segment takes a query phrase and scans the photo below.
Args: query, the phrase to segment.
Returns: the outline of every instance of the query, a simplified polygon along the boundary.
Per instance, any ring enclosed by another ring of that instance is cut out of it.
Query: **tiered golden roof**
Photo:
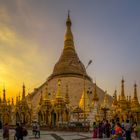
[[[97,93],[97,86],[95,82],[94,86],[93,97],[92,103],[92,107],[94,107],[96,101],[97,103],[99,100]]]
[[[127,106],[127,102],[125,97],[124,86],[124,79],[122,78],[121,92],[121,94],[119,98],[118,104],[119,104],[121,110],[125,110],[126,112]]]
[[[7,104],[5,103],[7,103],[6,100],[5,87],[3,90],[3,103]]]
[[[23,82],[23,87],[22,96],[22,100],[25,100],[25,86]]]
[[[68,14],[68,15],[66,23],[67,28],[66,30],[64,42],[64,46],[63,51],[59,60],[55,65],[54,68],[52,75],[47,79],[51,79],[57,76],[58,77],[62,77],[71,76],[82,77],[83,79],[83,74],[84,74],[86,79],[87,77],[90,81],[92,79],[87,75],[86,70],[82,62],[80,61],[78,56],[75,50],[74,42],[73,37],[73,35],[71,31],[71,26],[72,24],[69,13]]]
[[[84,90],[79,103],[79,107],[86,112],[90,112],[90,102],[89,97],[86,91],[85,92],[85,88]]]
[[[57,92],[55,98],[55,105],[64,105],[64,99],[61,92],[61,80],[59,78],[58,83]]]
[[[115,90],[113,97],[112,107],[115,107],[117,104],[117,90]]]
[[[43,102],[44,105],[47,106],[51,106],[51,102],[49,98],[48,87],[48,83],[46,86],[46,91],[45,96]]]
[[[131,107],[132,109],[136,109],[139,108],[140,110],[140,106],[137,95],[137,86],[138,85],[134,84],[134,96],[131,102]],[[139,112],[140,112],[140,111],[139,110]]]
[[[97,87],[95,82],[95,86],[93,94],[93,101],[98,101],[99,99],[97,93]]]
[[[124,79],[122,79],[122,84],[121,88],[122,86],[121,90],[121,94],[120,98],[121,100],[125,100],[125,99],[124,86]]]

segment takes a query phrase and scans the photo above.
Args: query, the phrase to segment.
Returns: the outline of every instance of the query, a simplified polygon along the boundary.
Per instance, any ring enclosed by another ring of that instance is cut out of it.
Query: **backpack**
[[[28,135],[28,131],[24,128],[22,134],[23,132],[23,136],[27,136]]]

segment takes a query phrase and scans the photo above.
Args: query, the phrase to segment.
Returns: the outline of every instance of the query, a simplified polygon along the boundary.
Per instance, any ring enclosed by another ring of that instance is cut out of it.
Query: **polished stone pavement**
[[[92,137],[92,133],[90,132],[65,132],[59,131],[61,132],[55,131],[41,131],[41,133],[40,138],[36,138],[32,135],[32,131],[30,130],[28,130],[28,136],[23,138],[25,139],[24,140],[110,140],[110,138],[108,139],[109,138],[97,139],[99,138],[95,139],[95,138],[93,139]],[[14,130],[10,130],[10,139],[8,140],[14,140],[15,131]],[[3,140],[2,135],[2,131],[0,131],[0,140]],[[136,140],[136,138],[131,139],[134,140]],[[138,140],[140,140],[139,138]]]
[[[34,140],[38,140],[36,139],[43,140],[93,140],[92,135],[92,133],[88,132],[83,132],[85,133],[81,132],[63,132],[47,131],[41,131],[41,135],[40,138],[35,138],[32,134],[31,130],[28,130],[28,134],[29,133],[27,137],[23,139],[26,140],[31,140],[29,139]],[[14,136],[15,132],[14,130],[10,130],[10,140],[14,140]],[[2,132],[0,132],[0,140],[2,140]],[[110,139],[104,138],[104,140],[108,140]],[[96,140],[100,140],[98,139],[93,139]]]

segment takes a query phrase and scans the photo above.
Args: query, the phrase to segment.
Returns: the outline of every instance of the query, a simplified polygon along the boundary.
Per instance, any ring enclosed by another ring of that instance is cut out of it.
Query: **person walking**
[[[36,128],[35,139],[38,134],[39,139],[40,137],[40,127],[39,123],[36,124]]]
[[[23,138],[24,140],[28,140],[27,139],[28,132],[25,126],[22,127],[22,132]]]
[[[99,133],[98,137],[101,138],[103,138],[103,126],[102,122],[99,122],[99,128],[98,126]]]
[[[106,120],[105,129],[106,132],[105,133],[107,138],[110,138],[111,125],[110,124],[108,121],[109,120]]]
[[[23,130],[22,126],[18,123],[17,122],[16,127],[15,131],[16,131],[15,135],[17,139],[18,140],[23,140]]]
[[[126,135],[126,140],[131,140],[131,129],[132,131],[131,125],[129,121],[130,120],[126,120],[126,124],[125,122],[124,127]]]
[[[2,122],[0,120],[0,134],[2,131]]]
[[[96,122],[93,122],[93,138],[97,138],[97,127]]]
[[[9,140],[9,126],[7,122],[4,126],[3,131],[3,139],[5,140]]]
[[[123,129],[121,128],[121,124],[119,123],[116,124],[115,132],[116,136],[116,140],[123,140],[123,135],[122,137],[123,133]]]

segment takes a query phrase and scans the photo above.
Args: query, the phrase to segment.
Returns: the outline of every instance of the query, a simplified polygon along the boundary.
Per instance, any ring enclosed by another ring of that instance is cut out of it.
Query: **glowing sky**
[[[115,87],[120,94],[120,83],[123,75],[126,82],[125,83],[125,90],[126,94],[133,94],[133,85],[136,80],[138,87],[138,92],[140,92],[140,7],[140,1],[136,0],[95,0],[21,0],[0,0],[0,93],[2,98],[2,90],[4,85],[6,89],[9,98],[17,94],[21,93],[21,88],[23,81],[25,84],[29,93],[31,91],[36,87],[43,83],[52,72],[54,64],[58,61],[60,55],[63,48],[63,44],[65,29],[65,22],[67,15],[67,10],[71,9],[72,31],[74,35],[75,45],[78,54],[82,62],[86,65],[90,58],[93,60],[93,64],[89,67],[87,71],[94,81],[96,80],[98,86],[105,90],[107,90],[109,94],[113,94]]]

